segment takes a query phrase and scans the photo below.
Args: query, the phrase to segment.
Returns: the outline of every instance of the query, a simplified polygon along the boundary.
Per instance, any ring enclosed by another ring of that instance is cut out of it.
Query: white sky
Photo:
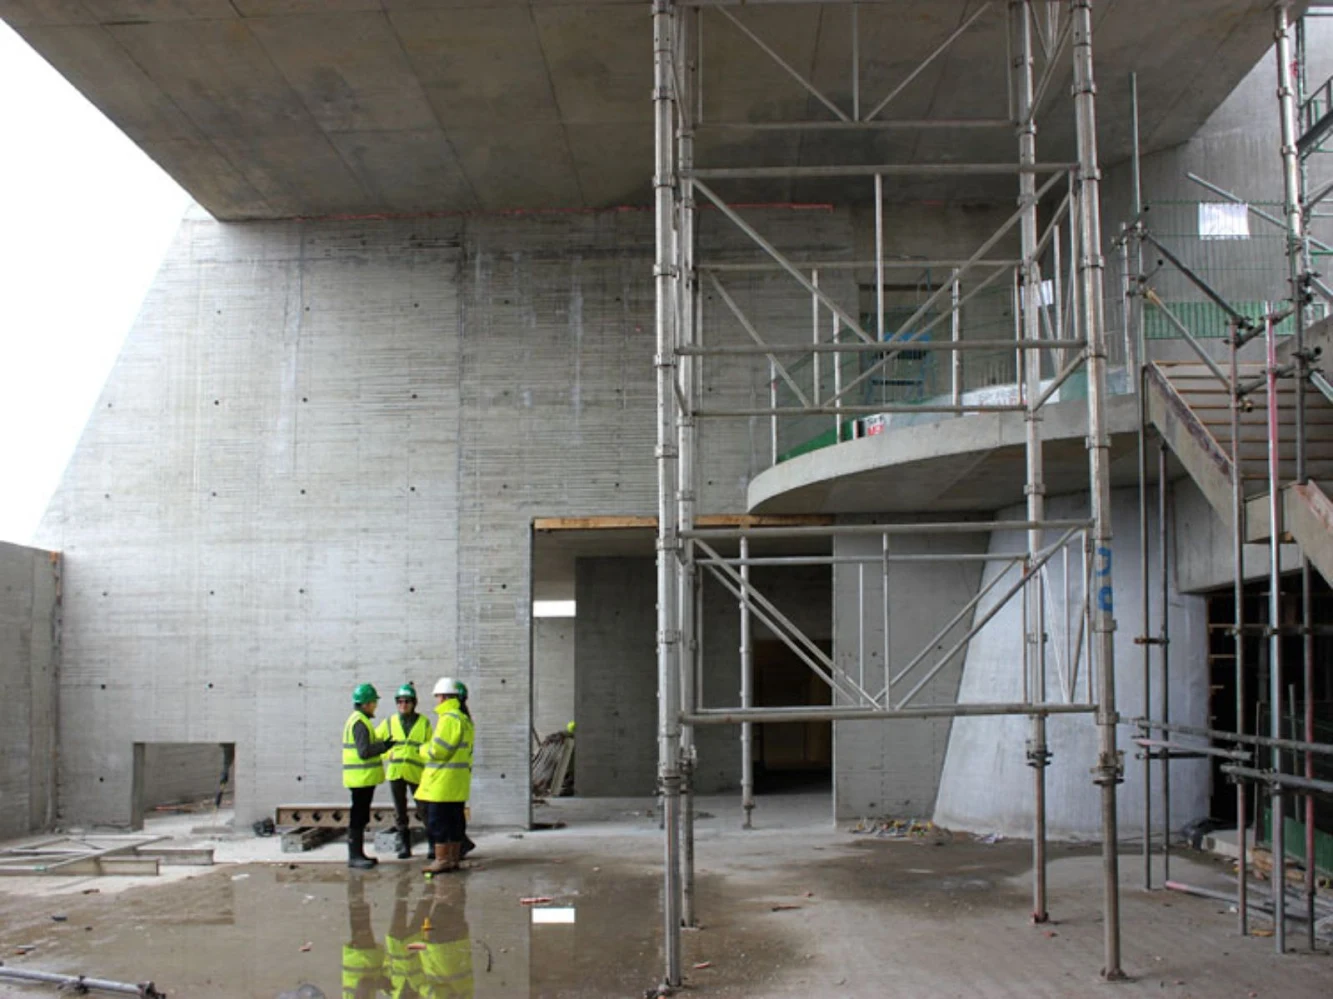
[[[0,133],[5,139],[0,171],[0,541],[29,543],[190,198],[158,167],[5,24],[0,22]]]

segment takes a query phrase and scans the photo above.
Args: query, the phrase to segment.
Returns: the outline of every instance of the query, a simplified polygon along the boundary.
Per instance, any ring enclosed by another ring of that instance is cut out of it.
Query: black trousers
[[[351,793],[351,809],[349,819],[349,832],[363,831],[369,822],[371,809],[375,788],[371,787],[359,787],[350,789]]]
[[[437,844],[462,843],[464,834],[464,802],[426,802],[428,835],[431,845]]]
[[[389,781],[395,812],[396,825],[401,830],[406,830],[410,824],[408,809],[408,798],[409,788],[414,796],[418,785],[401,778]],[[416,811],[419,819],[424,818],[421,803],[417,803]]]

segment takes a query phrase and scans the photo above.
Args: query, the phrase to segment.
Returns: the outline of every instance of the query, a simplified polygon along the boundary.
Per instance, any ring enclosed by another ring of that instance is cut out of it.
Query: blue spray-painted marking
[[[1113,612],[1113,598],[1112,587],[1108,585],[1101,588],[1098,595],[1100,609],[1105,612],[1109,613]]]
[[[1100,577],[1110,576],[1112,564],[1112,551],[1106,547],[1099,547],[1096,551],[1096,556],[1098,560],[1095,570],[1096,575]]]

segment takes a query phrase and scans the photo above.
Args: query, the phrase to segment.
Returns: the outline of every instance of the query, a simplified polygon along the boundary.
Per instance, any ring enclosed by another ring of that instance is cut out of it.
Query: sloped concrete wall
[[[949,828],[1022,837],[1031,835],[1032,773],[1024,757],[1030,722],[1018,717],[955,718],[941,779],[934,821]],[[1090,715],[1054,716],[1048,722],[1048,741],[1053,757],[1047,773],[1049,835],[1054,838],[1089,839],[1100,836],[1099,792],[1088,773],[1097,761],[1097,734]],[[1117,707],[1123,718],[1142,715],[1142,649],[1132,641],[1142,630],[1139,566],[1137,489],[1113,492],[1111,516],[1114,529],[1113,595],[1116,619],[1115,656]],[[1173,572],[1169,586],[1172,719],[1200,726],[1207,721],[1209,688],[1205,604],[1203,598],[1179,593]],[[961,703],[1022,701],[1022,603],[1011,600],[969,646],[958,699]],[[1207,761],[1172,762],[1172,813],[1175,826],[1206,815],[1209,786]],[[1123,836],[1139,835],[1142,819],[1142,763],[1134,761],[1133,730],[1121,725],[1118,741],[1126,756],[1125,781],[1118,790],[1119,816]],[[1087,516],[1087,497],[1060,497],[1047,503],[1050,518]],[[991,537],[991,552],[1022,551],[1026,542],[1023,531],[1005,531]],[[1157,566],[1157,532],[1154,507],[1149,522],[1149,565]],[[1155,635],[1159,601],[1158,575],[1154,567],[1149,584]],[[1062,694],[1053,662],[1048,670],[1047,699],[1060,701]],[[1052,644],[1064,644],[1063,624],[1047,622]],[[976,610],[981,616],[993,606],[1003,583]],[[982,576],[983,587],[1002,567],[992,563]],[[1077,570],[1072,570],[1071,593],[1082,594]],[[1154,706],[1159,673],[1155,654],[1152,669]],[[1019,518],[1023,511],[1013,508],[1002,515]],[[1055,572],[1053,585],[1058,587],[1063,574]],[[1080,677],[1087,678],[1086,657]]]
[[[57,691],[61,621],[61,559],[55,553],[0,542],[0,686],[8,707],[0,748],[0,840],[50,827],[55,817],[58,732]]]
[[[840,819],[874,816],[923,817],[932,814],[951,727],[950,718],[847,722],[835,723],[835,816]],[[976,593],[981,573],[980,563],[890,563],[889,661],[894,672],[902,670]],[[834,566],[835,662],[854,678],[861,674],[863,656],[868,691],[874,695],[884,687],[883,566],[873,563]],[[902,535],[892,538],[892,551],[897,554],[940,554],[983,553],[987,548],[988,534]],[[914,704],[950,704],[957,699],[964,658],[960,652],[915,696]],[[969,627],[970,617],[942,641],[936,642],[918,666],[893,688],[895,700],[901,700]],[[883,553],[880,537],[841,536],[835,540],[834,554],[875,558]]]
[[[655,513],[652,213],[622,212],[223,225],[195,214],[187,218],[130,334],[41,527],[40,542],[67,552],[68,633],[60,702],[84,720],[64,734],[61,812],[67,821],[129,823],[133,743],[236,743],[237,822],[245,824],[283,803],[342,799],[337,743],[353,685],[367,679],[386,691],[409,679],[424,687],[443,673],[468,682],[479,727],[473,798],[476,823],[523,825],[529,820],[530,523],[537,516]],[[746,483],[769,446],[757,425],[736,421],[704,427],[709,464],[702,487],[701,511],[740,512]],[[808,338],[809,297],[784,274],[729,278],[729,290],[775,338]],[[834,210],[753,210],[746,215],[783,249],[805,257],[851,244],[849,220]],[[767,364],[708,369],[709,401],[753,406],[767,399]],[[702,227],[706,252],[755,254],[714,212]],[[735,322],[714,327],[717,343],[746,337]]]

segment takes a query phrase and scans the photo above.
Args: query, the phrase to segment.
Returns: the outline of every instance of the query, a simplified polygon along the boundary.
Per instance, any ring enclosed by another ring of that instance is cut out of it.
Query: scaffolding
[[[1216,277],[1184,262],[1168,237],[1150,227],[1140,177],[1135,93],[1132,221],[1118,240],[1127,325],[1140,357],[1139,491],[1143,630],[1134,640],[1142,649],[1143,716],[1133,721],[1144,775],[1143,883],[1154,888],[1153,765],[1160,766],[1162,885],[1187,889],[1171,880],[1170,762],[1211,757],[1236,785],[1238,872],[1235,903],[1240,934],[1249,933],[1248,849],[1248,791],[1255,784],[1270,793],[1272,863],[1270,904],[1276,952],[1286,953],[1287,909],[1285,797],[1304,794],[1305,859],[1304,898],[1309,949],[1316,948],[1315,796],[1333,793],[1333,782],[1315,778],[1315,757],[1333,755],[1333,744],[1316,740],[1314,638],[1320,627],[1312,616],[1310,545],[1328,541],[1333,522],[1326,519],[1304,534],[1295,520],[1310,503],[1324,502],[1310,477],[1308,413],[1313,392],[1333,403],[1333,394],[1305,340],[1313,317],[1333,303],[1333,293],[1319,277],[1313,262],[1331,249],[1309,232],[1318,205],[1333,189],[1332,183],[1310,189],[1306,161],[1320,150],[1333,126],[1327,98],[1331,81],[1306,89],[1305,21],[1293,25],[1288,2],[1273,8],[1283,201],[1278,216],[1195,174],[1187,176],[1227,204],[1281,233],[1286,288],[1259,312],[1232,301],[1215,287]],[[1172,398],[1182,426],[1194,426],[1220,473],[1209,498],[1230,526],[1235,618],[1227,630],[1234,639],[1235,731],[1171,721],[1168,608],[1168,449],[1189,468],[1190,443],[1153,415],[1153,393]],[[1190,285],[1207,300],[1210,317],[1225,325],[1226,357],[1218,358],[1200,339],[1207,335],[1169,309],[1155,288],[1163,272]],[[1269,735],[1246,731],[1246,635],[1267,641]],[[1148,359],[1145,310],[1151,310],[1183,340],[1199,359],[1189,375],[1173,377],[1169,367]],[[1245,546],[1259,539],[1267,544],[1267,613],[1265,622],[1248,622],[1245,615]],[[1282,548],[1296,543],[1300,582],[1299,623],[1282,621]],[[1295,686],[1286,684],[1282,637],[1300,636],[1305,715],[1299,727],[1283,706],[1295,707]],[[1229,447],[1212,442],[1204,420],[1192,411],[1191,399],[1223,399],[1209,408],[1224,411]],[[1157,482],[1158,565],[1150,565],[1148,531],[1153,465]],[[1149,581],[1154,570],[1160,575],[1156,632],[1152,629]],[[1253,341],[1263,350],[1261,362],[1242,362],[1242,350]],[[1280,329],[1290,334],[1289,360],[1282,362],[1278,340]],[[1154,463],[1148,437],[1155,422],[1160,436]],[[1261,482],[1251,482],[1246,470],[1262,466]],[[1150,274],[1145,267],[1145,250],[1158,261]],[[1154,658],[1157,677],[1156,702],[1153,695]],[[1229,503],[1217,487],[1229,487]],[[1285,721],[1292,738],[1282,738]]]
[[[1086,715],[1096,724],[1097,753],[1087,762],[1100,789],[1105,979],[1121,979],[1116,794],[1124,764],[1117,748],[1107,398],[1108,358],[1092,42],[1093,0],[1009,0],[979,4],[880,100],[862,94],[861,14],[881,7],[877,0],[818,0],[810,5],[847,11],[848,81],[836,101],[767,42],[749,10],[791,0],[653,0],[654,45],[657,550],[657,658],[659,693],[659,779],[664,831],[664,986],[681,984],[681,927],[694,925],[693,782],[697,725],[740,724],[744,823],[749,826],[754,805],[749,732],[753,723],[801,720],[887,722],[905,718],[1016,715],[1031,719],[1025,755],[1033,776],[1033,919],[1047,919],[1045,770],[1051,759],[1045,727],[1050,715]],[[899,413],[943,419],[1022,412],[1025,424],[1024,520],[854,524],[814,528],[700,528],[701,421],[768,420],[776,462],[779,420],[826,419],[838,443],[846,420]],[[891,131],[966,136],[993,129],[1014,131],[1014,160],[744,165],[695,162],[695,135],[706,128],[737,132],[795,132],[863,136]],[[814,178],[859,185],[876,212],[873,261],[792,259],[721,193],[731,183]],[[885,182],[908,177],[1013,179],[1018,208],[971,253],[961,259],[900,262],[885,254]],[[859,584],[862,645],[870,614],[864,598],[867,569],[882,587],[883,676],[867,670],[864,647],[853,670],[829,656],[754,585],[752,565],[855,564]],[[1008,110],[978,118],[891,117],[884,112],[925,70],[969,32],[1002,24]],[[889,662],[889,576],[894,564],[916,560],[1006,563],[931,643],[903,665]],[[711,121],[702,87],[704,22],[757,48],[804,92],[813,117],[781,121]],[[921,703],[928,684],[1012,600],[1023,607],[1022,700],[1010,703]],[[1041,420],[1075,373],[1085,373],[1089,515],[1053,520],[1046,513]],[[699,596],[704,573],[718,580],[737,601],[742,633],[740,705],[702,705]],[[752,622],[772,630],[831,690],[832,704],[777,708],[753,705]],[[811,330],[796,340],[759,327],[725,286],[727,274],[749,268],[785,275],[810,299]],[[854,402],[856,389],[888,370],[906,351],[943,352],[949,373],[948,395],[909,401]],[[1070,67],[1076,155],[1068,163],[1038,160],[1037,125],[1066,67]],[[763,365],[771,393],[767,405],[711,405],[703,388],[708,360],[720,365]],[[1019,554],[906,553],[893,548],[900,535],[986,535],[1003,529],[1025,533]],[[1013,336],[983,341],[961,335],[960,316],[977,295],[1007,284],[1013,307]],[[963,356],[978,349],[1013,356],[1016,387],[1006,397],[964,392]],[[903,321],[888,324],[885,271],[924,265],[949,275],[932,283]],[[697,221],[703,203],[747,239],[753,255],[745,261],[699,259]],[[879,539],[874,557],[757,555],[785,541],[858,537]],[[873,270],[875,293],[869,322],[835,293],[833,277],[855,267]],[[750,342],[721,343],[704,308],[704,287],[714,291]],[[1065,656],[1048,647],[1047,617],[1065,613]],[[1058,556],[1066,569],[1057,601],[1051,579]],[[793,376],[792,362],[804,364],[810,380]],[[1019,253],[1003,252],[1016,237]]]

